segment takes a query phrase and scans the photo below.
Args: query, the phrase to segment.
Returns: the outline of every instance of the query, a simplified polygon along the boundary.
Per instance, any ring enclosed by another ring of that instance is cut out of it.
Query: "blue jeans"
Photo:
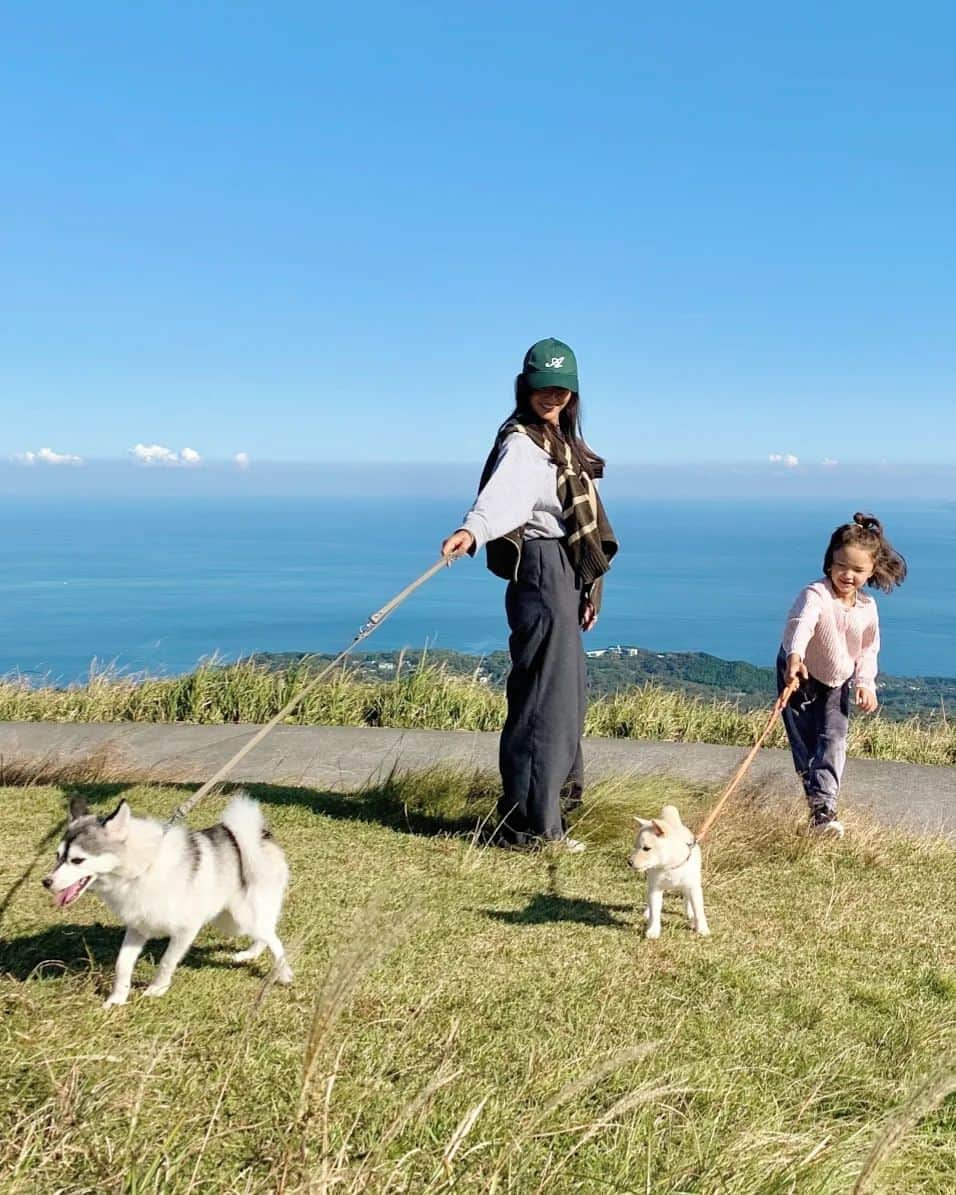
[[[814,816],[833,817],[835,813],[846,757],[849,711],[849,680],[833,688],[811,677],[803,681],[782,712],[782,716],[797,772],[801,777],[811,812]],[[786,685],[787,657],[781,648],[777,661],[778,694]]]

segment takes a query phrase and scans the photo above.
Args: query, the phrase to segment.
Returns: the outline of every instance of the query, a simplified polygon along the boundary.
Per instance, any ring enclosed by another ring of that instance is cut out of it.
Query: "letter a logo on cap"
[[[577,366],[573,350],[564,342],[551,337],[535,342],[525,355],[522,372],[530,388],[565,388],[574,392],[578,390]]]

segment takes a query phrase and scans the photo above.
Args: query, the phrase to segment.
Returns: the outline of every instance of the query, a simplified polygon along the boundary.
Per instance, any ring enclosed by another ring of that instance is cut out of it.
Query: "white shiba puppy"
[[[166,993],[175,970],[203,926],[211,922],[226,936],[251,936],[253,945],[232,957],[237,962],[255,959],[267,946],[275,957],[278,982],[289,983],[293,977],[276,930],[289,874],[284,854],[265,827],[259,804],[243,794],[231,800],[218,824],[199,831],[134,816],[125,800],[108,816],[92,815],[81,798],[71,800],[69,825],[57,851],[57,864],[43,880],[60,909],[74,903],[86,889],[94,889],[127,928],[116,962],[114,985],[103,1007],[124,1004],[129,996],[132,973],[139,955],[148,939],[168,937],[169,942],[145,995],[160,996]]]
[[[647,876],[647,903],[644,915],[648,922],[645,937],[652,940],[660,937],[662,904],[665,891],[676,889],[683,894],[685,913],[693,930],[704,937],[710,934],[704,910],[702,886],[701,850],[691,830],[683,824],[676,806],[666,805],[657,819],[634,818],[638,828],[634,847],[628,859],[629,866]]]

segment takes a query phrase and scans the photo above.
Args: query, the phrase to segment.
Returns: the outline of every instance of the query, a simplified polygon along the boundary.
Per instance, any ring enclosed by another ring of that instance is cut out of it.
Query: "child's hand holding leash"
[[[879,705],[878,699],[875,693],[871,690],[861,686],[857,686],[855,693],[855,700],[856,704],[861,711],[865,713],[871,713],[876,711]]]
[[[809,674],[805,664],[801,656],[797,653],[791,653],[788,657],[786,679],[787,683],[796,681],[798,685],[800,681],[809,679]]]
[[[779,694],[774,706],[765,734],[769,731],[770,727],[777,717],[785,708],[793,695],[799,687],[800,683],[800,676],[794,676],[788,680],[784,688]]]

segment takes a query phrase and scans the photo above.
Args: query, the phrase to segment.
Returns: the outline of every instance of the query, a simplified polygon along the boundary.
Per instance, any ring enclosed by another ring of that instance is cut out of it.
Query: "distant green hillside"
[[[775,683],[773,670],[738,661],[728,661],[705,653],[655,652],[643,648],[616,645],[589,651],[587,667],[592,693],[605,696],[633,686],[651,683],[662,688],[710,698],[714,697],[735,701],[744,709],[764,705],[774,697]],[[392,651],[357,653],[349,666],[365,678],[388,679],[399,669],[416,667],[423,658],[455,675],[472,676],[496,689],[503,686],[508,673],[510,657],[503,650],[481,657],[454,651],[417,649],[400,652]],[[956,706],[956,678],[936,677],[897,677],[881,676],[878,683],[880,701],[886,714],[901,718],[918,714],[935,718],[945,717]],[[300,663],[307,657],[302,653],[264,653],[254,657],[255,662],[277,669]],[[334,657],[327,655],[313,656],[316,668]]]

